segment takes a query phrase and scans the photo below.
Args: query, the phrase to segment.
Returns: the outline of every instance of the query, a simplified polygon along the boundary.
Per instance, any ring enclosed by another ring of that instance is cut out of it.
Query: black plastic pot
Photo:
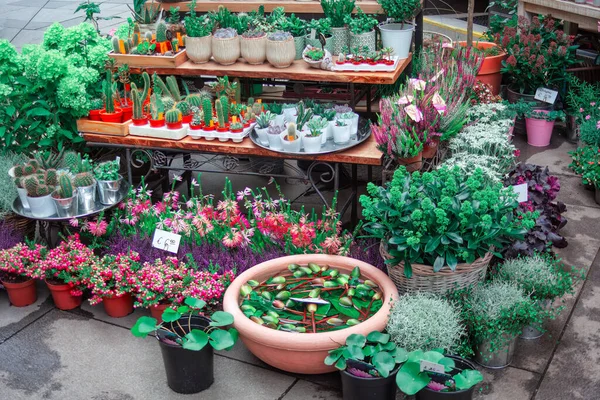
[[[470,400],[472,399],[475,387],[474,386],[469,389],[460,391],[450,392],[444,392],[434,391],[426,387],[416,394],[416,400]],[[455,361],[455,369],[449,373],[453,375],[460,373],[463,369],[476,369],[476,367],[470,362],[458,356],[447,356]]]
[[[184,349],[179,345],[175,345],[164,341],[166,334],[162,331],[157,334],[160,346],[166,373],[168,386],[174,391],[178,393],[187,394],[198,393],[210,387],[214,380],[213,348],[208,343],[201,351],[193,351]],[[176,324],[168,324],[168,328],[175,331],[179,334],[185,335],[192,329],[204,329],[209,325],[209,320],[200,316],[192,316],[190,325],[188,328],[188,318],[184,316],[179,320],[183,330]]]
[[[341,371],[341,375],[343,395],[343,400],[395,400],[397,391],[396,378],[398,368],[386,378],[363,378],[352,375],[345,371]]]

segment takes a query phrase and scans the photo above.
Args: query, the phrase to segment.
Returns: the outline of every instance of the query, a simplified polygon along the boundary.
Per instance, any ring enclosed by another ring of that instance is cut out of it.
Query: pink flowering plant
[[[45,247],[38,244],[30,246],[23,243],[19,243],[13,247],[0,251],[0,278],[1,282],[16,283],[24,282],[39,275],[39,264],[46,251]]]
[[[100,303],[106,297],[118,297],[129,293],[135,295],[135,289],[139,286],[137,273],[141,266],[139,263],[139,254],[132,251],[126,254],[106,255],[100,259],[95,259],[90,263],[86,263],[82,269],[82,275],[87,287],[91,292],[90,304],[94,305]]]

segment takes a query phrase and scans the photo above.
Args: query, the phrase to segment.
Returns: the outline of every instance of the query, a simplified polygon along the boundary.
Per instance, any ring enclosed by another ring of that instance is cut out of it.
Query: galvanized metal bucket
[[[484,341],[476,348],[475,361],[481,366],[492,369],[501,369],[507,367],[512,361],[517,337],[511,337],[506,334],[502,334],[503,338],[506,342],[505,346],[492,353],[491,350],[491,345],[490,341]]]
[[[119,190],[121,183],[123,179],[120,175],[118,180],[105,181],[101,180],[97,181],[98,186],[98,190],[100,201],[103,205],[112,205],[116,204],[119,200]]]
[[[523,328],[523,332],[520,336],[521,339],[530,340],[538,339],[539,337],[543,336],[544,331],[543,327],[537,327],[532,325],[528,325]],[[547,310],[549,309],[552,303],[549,299],[544,300],[538,300],[538,305],[540,305],[542,309]]]
[[[94,184],[89,186],[77,187],[79,209],[79,213],[83,214],[91,212],[95,210],[96,206],[96,181]]]
[[[78,215],[78,194],[76,191],[73,196],[68,198],[58,198],[54,197],[56,190],[53,194],[52,198],[54,202],[57,212],[58,217],[73,217]]]

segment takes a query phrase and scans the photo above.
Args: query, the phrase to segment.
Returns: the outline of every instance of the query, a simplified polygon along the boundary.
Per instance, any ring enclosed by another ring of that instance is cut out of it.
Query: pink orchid
[[[407,114],[413,121],[417,123],[422,121],[423,119],[423,113],[414,105],[410,105],[406,107],[405,106],[404,110]]]

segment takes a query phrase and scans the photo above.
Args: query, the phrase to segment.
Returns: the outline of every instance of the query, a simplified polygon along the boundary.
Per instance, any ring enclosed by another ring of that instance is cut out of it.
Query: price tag
[[[422,372],[426,371],[427,372],[432,372],[436,373],[443,374],[445,373],[445,369],[443,365],[424,360],[421,360],[420,365],[420,371]]]
[[[312,28],[314,29],[311,29],[310,35],[310,39],[315,39],[316,37],[316,29]]]
[[[518,194],[518,199],[517,199],[519,203],[528,201],[528,187],[527,183],[517,185],[513,185],[513,188],[514,192]]]
[[[537,100],[545,102],[553,105],[556,100],[558,93],[559,92],[546,88],[538,88],[536,91],[535,97],[533,97]]]
[[[153,237],[152,246],[159,249],[167,251],[173,253],[177,253],[180,243],[181,235],[173,233],[158,229],[156,229]]]

